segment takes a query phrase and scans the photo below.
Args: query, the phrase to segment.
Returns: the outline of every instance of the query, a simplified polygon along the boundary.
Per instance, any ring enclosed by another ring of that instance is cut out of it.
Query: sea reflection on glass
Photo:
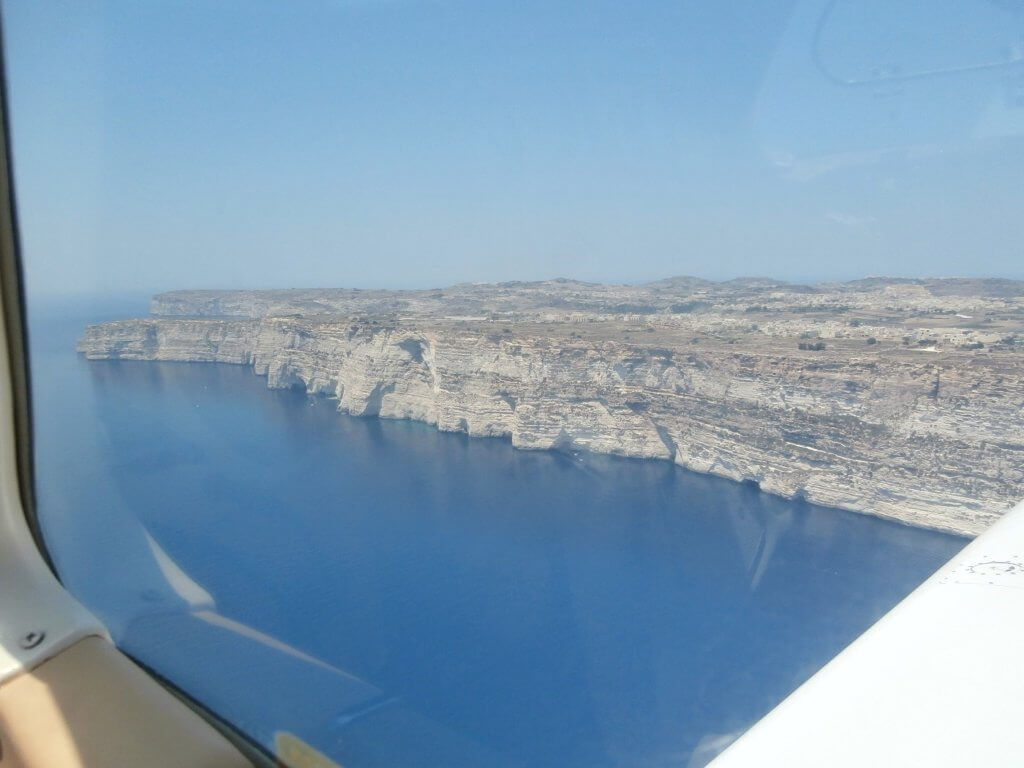
[[[961,539],[768,496],[752,487],[684,471],[668,463],[566,453],[516,451],[505,441],[439,433],[427,425],[346,417],[330,401],[291,391],[271,391],[245,367],[170,363],[86,362],[71,351],[79,323],[33,320],[37,404],[40,502],[47,540],[67,585],[101,617],[126,650],[268,746],[278,731],[294,732],[344,765],[506,766],[701,765],[855,637],[964,543]]]

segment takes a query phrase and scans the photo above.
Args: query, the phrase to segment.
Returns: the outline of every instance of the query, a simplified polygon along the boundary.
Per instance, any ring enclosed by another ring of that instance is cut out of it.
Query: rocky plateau
[[[690,278],[676,278],[640,285],[608,285],[559,280],[528,283],[470,284],[423,291],[318,290],[177,291],[153,297],[150,316],[86,327],[77,349],[89,359],[214,362],[249,366],[273,388],[295,387],[336,400],[339,411],[356,415],[414,419],[470,435],[508,437],[516,448],[586,451],[671,461],[683,467],[755,484],[766,492],[965,535],[975,535],[1024,497],[1024,283],[1006,280],[873,278],[845,283],[802,285],[759,278],[714,282]]]

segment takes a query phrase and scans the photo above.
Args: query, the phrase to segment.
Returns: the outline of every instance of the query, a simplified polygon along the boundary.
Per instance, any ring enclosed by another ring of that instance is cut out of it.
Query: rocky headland
[[[423,291],[299,290],[265,291],[178,291],[154,296],[149,317],[89,326],[77,346],[87,358],[231,363],[250,366],[274,388],[297,387],[336,399],[340,411],[358,415],[414,419],[472,435],[507,436],[517,448],[581,450],[672,461],[686,468],[757,484],[767,492],[961,534],[976,534],[1024,496],[1024,281],[960,279],[906,280],[875,278],[839,284],[800,285],[762,279],[721,282],[676,278],[642,285],[603,285],[560,280],[531,283],[475,284]]]

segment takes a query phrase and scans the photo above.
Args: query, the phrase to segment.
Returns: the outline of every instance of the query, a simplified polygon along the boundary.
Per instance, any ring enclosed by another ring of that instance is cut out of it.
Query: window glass
[[[121,648],[294,768],[316,752],[343,766],[703,766],[1024,495],[1024,216],[1024,54],[1020,3],[816,0],[756,3],[407,0],[308,2],[4,2],[3,9],[15,177],[28,301],[38,513],[47,547],[67,588],[102,619]]]

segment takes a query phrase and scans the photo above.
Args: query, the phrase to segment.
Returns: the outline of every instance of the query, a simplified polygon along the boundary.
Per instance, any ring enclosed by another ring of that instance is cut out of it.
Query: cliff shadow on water
[[[323,461],[345,462],[349,471],[363,472],[378,467],[420,478],[424,509],[432,510],[457,499],[456,488],[478,493],[490,483],[502,490],[508,503],[486,509],[486,515],[517,508],[517,492],[526,500],[535,496],[531,489],[542,488],[551,493],[546,508],[554,515],[566,508],[596,524],[602,514],[657,513],[678,516],[683,526],[689,516],[713,517],[738,549],[751,585],[755,587],[782,538],[799,535],[820,543],[830,541],[852,527],[875,532],[893,542],[918,548],[936,542],[935,553],[951,553],[948,542],[964,542],[960,537],[937,533],[925,535],[913,526],[812,504],[802,498],[789,500],[761,491],[756,481],[740,482],[688,470],[667,461],[596,454],[570,447],[539,451],[514,449],[509,437],[478,437],[455,431],[447,432],[419,420],[354,416],[338,412],[335,398],[309,394],[298,388],[271,390],[245,366],[227,364],[124,361],[92,361],[86,364],[95,387],[112,397],[103,398],[98,420],[111,427],[111,439],[118,440],[126,421],[165,436],[181,432],[181,411],[188,414],[192,429],[227,438],[222,450],[251,455],[249,440],[260,432],[246,428],[247,418],[269,425],[299,458],[316,455]],[[241,391],[245,397],[225,397],[224,393]],[[166,406],[152,409],[154,395]],[[223,431],[225,419],[233,425],[226,435]],[[615,501],[611,509],[599,501]]]
[[[264,377],[252,376],[251,366],[215,363],[108,360],[86,362],[80,358],[96,388],[116,395],[116,406],[103,415],[113,417],[115,410],[131,408],[134,394],[140,394],[150,406],[150,396],[172,399],[179,404],[195,400],[193,408],[232,407],[232,402],[214,396],[215,404],[200,393],[245,390],[246,398],[238,399],[233,408],[246,410],[258,406],[261,414],[282,428],[297,435],[316,434],[318,439],[340,439],[358,429],[372,443],[392,448],[388,441],[398,441],[415,460],[431,462],[457,451],[460,463],[482,452],[488,469],[530,463],[543,481],[545,469],[560,473],[566,470],[606,486],[627,486],[639,491],[646,504],[671,506],[686,498],[696,505],[715,507],[724,515],[735,513],[760,520],[764,525],[778,529],[782,520],[788,521],[783,528],[805,518],[814,518],[813,526],[835,515],[850,521],[861,514],[813,504],[800,495],[790,500],[762,491],[754,479],[740,482],[687,469],[664,460],[631,458],[590,452],[566,443],[549,450],[513,450],[510,436],[471,436],[460,430],[438,430],[436,426],[416,419],[380,417],[374,413],[355,416],[337,411],[337,399],[321,394],[308,394],[301,383],[281,389],[266,389]],[[868,525],[880,525],[895,534],[911,526],[878,518]],[[198,413],[200,420],[210,414]]]

